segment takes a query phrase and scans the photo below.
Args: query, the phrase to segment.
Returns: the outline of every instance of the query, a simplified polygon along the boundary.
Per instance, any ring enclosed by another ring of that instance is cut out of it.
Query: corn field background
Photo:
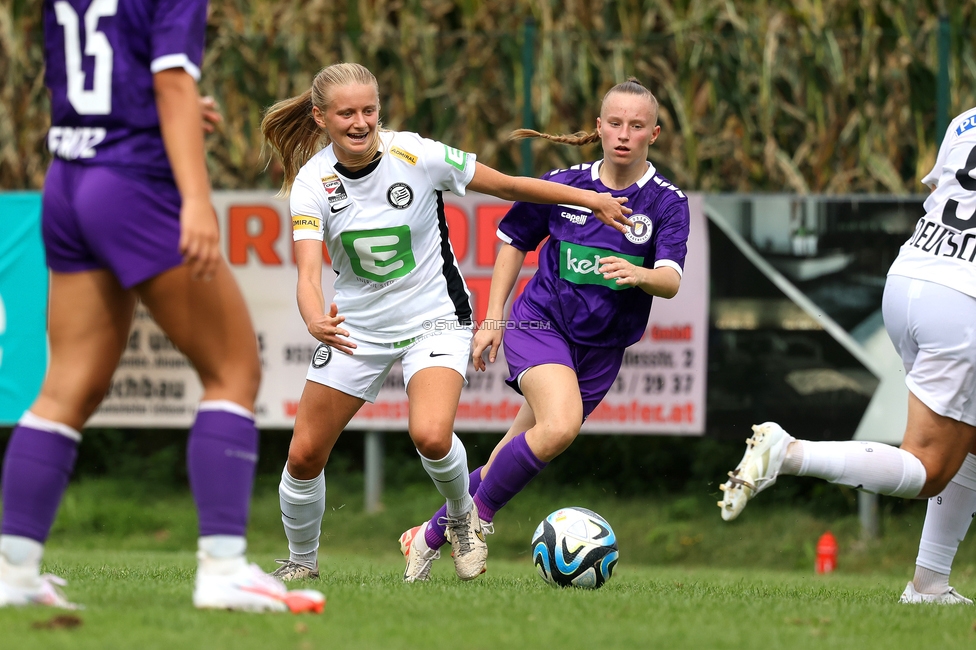
[[[526,20],[534,20],[532,106],[534,127],[554,134],[593,129],[602,95],[611,86],[633,74],[656,93],[661,103],[662,134],[651,150],[652,161],[681,188],[708,191],[775,191],[827,193],[871,192],[903,194],[921,190],[918,181],[935,159],[939,9],[947,7],[951,28],[949,59],[951,115],[976,104],[976,1],[853,0],[564,0],[212,0],[201,92],[217,97],[226,122],[208,140],[214,186],[225,188],[272,187],[278,185],[258,128],[264,110],[275,101],[304,91],[319,68],[337,61],[357,61],[369,67],[379,79],[384,126],[415,131],[478,154],[481,161],[512,173],[520,166],[520,145],[507,140],[509,132],[523,125]],[[0,5],[0,189],[40,188],[49,158],[45,149],[48,103],[44,87],[40,0],[4,0]],[[601,156],[599,146],[576,148],[533,141],[534,173]]]

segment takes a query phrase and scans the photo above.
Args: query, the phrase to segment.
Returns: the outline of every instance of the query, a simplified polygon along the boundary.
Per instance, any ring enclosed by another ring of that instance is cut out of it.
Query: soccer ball
[[[542,579],[552,585],[563,587],[572,586],[593,589],[601,587],[611,576],[619,555],[615,535],[609,523],[599,515],[585,508],[572,507],[556,510],[538,525],[532,540],[532,558]]]

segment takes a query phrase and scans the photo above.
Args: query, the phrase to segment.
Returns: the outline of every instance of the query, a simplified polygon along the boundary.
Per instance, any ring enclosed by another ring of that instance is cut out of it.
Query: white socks
[[[421,454],[422,464],[434,482],[439,492],[446,498],[448,515],[452,517],[460,517],[469,512],[473,506],[473,501],[468,492],[469,482],[469,474],[465,449],[457,434],[452,434],[452,447],[444,458],[437,460],[428,459]]]
[[[315,568],[323,515],[325,511],[326,499],[326,485],[324,471],[315,478],[308,480],[299,480],[290,475],[286,465],[279,486],[279,498],[283,524],[289,544],[290,560],[309,568]]]
[[[41,543],[27,537],[8,535],[2,535],[0,539],[0,580],[8,584],[24,589],[37,589],[41,587],[40,572],[40,566],[44,548]]]
[[[875,493],[905,498],[915,498],[926,482],[926,471],[920,460],[913,455],[898,448],[880,443],[852,441],[836,442],[814,442],[796,440],[788,449],[783,465],[783,473],[819,477],[831,482]]]
[[[943,593],[949,589],[948,581],[953,560],[960,543],[965,536],[976,511],[976,456],[968,454],[959,471],[939,495],[929,499],[916,564],[916,571],[913,582],[918,592],[933,594]]]

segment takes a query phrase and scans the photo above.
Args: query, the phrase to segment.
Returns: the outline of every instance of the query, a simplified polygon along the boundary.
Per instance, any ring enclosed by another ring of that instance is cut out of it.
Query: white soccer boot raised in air
[[[757,494],[775,483],[790,443],[796,440],[775,423],[768,422],[753,426],[753,436],[747,440],[747,449],[742,459],[734,470],[729,473],[729,481],[719,486],[724,493],[723,499],[717,503],[721,510],[722,518],[727,521],[735,519],[744,508],[747,502]]]
[[[268,575],[255,564],[248,564],[243,557],[228,559],[202,558],[197,572],[193,600],[195,607],[202,609],[222,609],[255,612],[277,612],[290,611],[294,613],[321,613],[325,605],[325,598],[320,592],[312,590],[288,590],[281,581]]]
[[[44,606],[72,610],[81,609],[80,605],[69,602],[60,588],[67,583],[62,578],[49,574],[39,574],[35,566],[27,567],[15,566],[8,563],[4,557],[0,554],[0,607],[9,606]]]
[[[974,605],[973,600],[965,597],[958,593],[954,588],[950,587],[945,592],[938,594],[928,594],[917,592],[912,582],[909,582],[906,587],[899,600],[900,603],[911,604],[968,605]]]
[[[488,550],[482,525],[476,506],[472,505],[471,510],[461,517],[455,518],[449,516],[445,518],[448,541],[451,542],[456,573],[461,580],[471,580],[485,572]]]
[[[418,581],[429,581],[433,561],[440,558],[440,551],[436,549],[430,549],[425,540],[425,534],[429,521],[419,526],[416,526],[404,532],[399,539],[401,551],[405,557],[406,565],[403,578],[404,582],[411,583]]]

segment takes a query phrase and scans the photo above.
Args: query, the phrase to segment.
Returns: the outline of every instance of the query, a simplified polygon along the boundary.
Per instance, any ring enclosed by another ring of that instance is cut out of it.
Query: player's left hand
[[[616,279],[617,286],[637,286],[640,281],[640,277],[643,267],[639,267],[624,259],[613,256],[600,258],[600,265],[598,272],[603,274],[603,278],[607,280],[612,279]]]
[[[213,133],[218,125],[224,120],[219,110],[216,100],[211,96],[204,96],[199,98],[199,104],[201,112],[202,124],[203,131],[208,134]]]
[[[598,199],[592,206],[594,216],[603,223],[625,234],[630,231],[633,224],[627,217],[628,214],[633,213],[631,209],[624,206],[627,201],[627,197],[614,197],[608,193],[597,193]]]
[[[180,234],[179,251],[190,268],[191,276],[194,280],[208,280],[212,279],[220,259],[219,232],[216,214],[212,205],[208,200],[190,198],[183,201],[180,216]]]

